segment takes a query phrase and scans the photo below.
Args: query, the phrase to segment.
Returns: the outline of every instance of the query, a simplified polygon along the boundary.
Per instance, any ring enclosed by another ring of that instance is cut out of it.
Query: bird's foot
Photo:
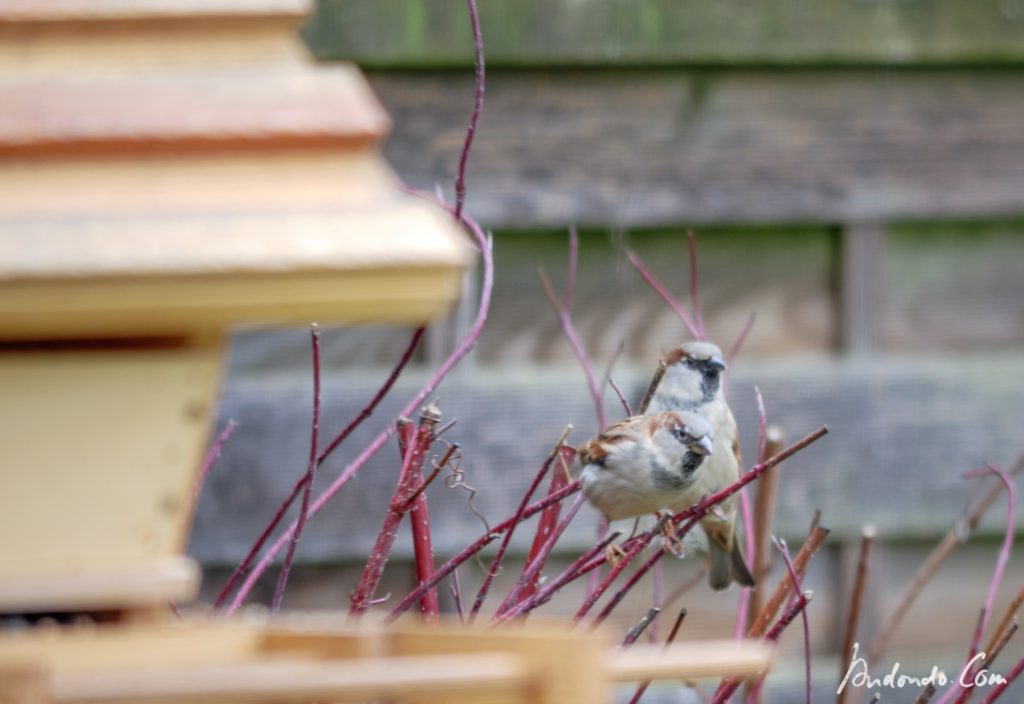
[[[666,510],[658,511],[658,529],[661,535],[662,546],[665,551],[679,558],[685,557],[685,548],[683,543],[675,534],[676,527],[671,520],[674,514],[670,511]]]

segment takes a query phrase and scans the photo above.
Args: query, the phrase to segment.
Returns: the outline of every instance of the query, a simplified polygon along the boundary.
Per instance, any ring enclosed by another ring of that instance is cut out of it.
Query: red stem
[[[729,351],[726,360],[727,365],[731,367],[739,353],[749,334],[756,320],[756,313],[751,311],[744,325]]]
[[[404,598],[386,617],[386,622],[391,622],[403,613],[429,589],[433,587],[456,568],[471,558],[487,545],[513,526],[513,517],[495,526],[488,532],[471,543],[437,569],[427,582],[421,584]],[[578,479],[564,488],[559,494],[549,496],[530,505],[523,514],[522,519],[527,519],[551,505],[578,491],[580,487]]]
[[[673,310],[693,336],[697,339],[702,339],[700,331],[695,323],[681,305],[667,289],[643,263],[634,251],[628,250],[627,255],[630,262],[646,282]]]
[[[806,704],[812,704],[812,674],[809,621],[806,609],[802,609],[801,614],[803,627],[806,691]],[[794,594],[802,593],[801,580],[793,563],[784,540],[774,538],[774,543],[782,556],[793,583]]]
[[[980,704],[993,704],[1024,670],[1024,658],[1021,658],[1008,674],[1004,676],[1005,681],[1001,683],[991,690],[984,700]]]
[[[523,519],[523,515],[531,498],[535,493],[540,483],[558,454],[559,450],[567,435],[568,427],[554,449],[548,456],[536,474],[533,480],[524,494],[516,511],[512,518],[512,525],[505,533],[501,544],[492,560],[482,584],[474,600],[469,617],[470,621],[475,619],[483,605],[494,577],[498,574],[504,557],[516,527]]]
[[[303,477],[304,491],[297,523],[278,580],[272,600],[271,611],[276,613],[280,609],[297,548],[307,519],[315,473],[317,465],[318,438],[320,419],[321,389],[320,338],[319,326],[314,323],[310,329],[312,352],[313,378],[313,403],[309,457],[306,471]]]
[[[224,446],[238,427],[238,423],[233,420],[229,420],[222,429],[208,450],[201,465],[195,482],[193,486],[193,501],[197,500],[206,481],[213,467],[220,456]]]
[[[561,504],[553,504],[541,514],[534,537],[518,587],[522,598],[527,598],[535,592],[540,572],[553,545],[548,546],[549,538],[555,535],[557,540],[556,530],[561,510]],[[560,466],[556,466],[553,471],[547,495],[554,494],[562,489],[570,481]],[[560,447],[556,452],[559,462],[571,462],[575,454],[575,449]],[[502,607],[506,607],[510,604],[506,603]],[[565,457],[568,451],[569,458]]]
[[[428,409],[424,410],[413,441],[406,451],[395,491],[386,513],[384,521],[355,592],[352,597],[352,603],[349,612],[349,617],[359,617],[368,609],[387,563],[397,532],[398,527],[407,510],[408,499],[422,478],[422,465],[433,440],[439,414]]]
[[[434,555],[427,497],[424,491],[427,481],[423,476],[421,461],[418,469],[414,466],[410,470],[413,475],[410,480],[418,487],[410,498],[406,500],[406,506],[410,506],[409,513],[414,553],[415,567],[418,583],[422,583],[429,579],[434,570]],[[420,611],[426,623],[435,624],[439,622],[440,610],[437,589],[435,588],[426,592],[420,601]],[[398,438],[403,458],[407,448],[415,439],[416,432],[410,423],[399,429]]]
[[[467,0],[472,29],[475,58],[475,80],[474,103],[469,123],[459,159],[457,177],[455,183],[455,201],[454,216],[457,221],[462,219],[466,193],[466,184],[465,177],[468,159],[483,106],[485,90],[485,68],[483,44],[478,11],[475,0]]]
[[[326,459],[363,421],[368,418],[391,389],[405,367],[411,359],[427,328],[421,326],[415,330],[404,352],[384,383],[371,400],[327,446],[317,457],[317,466],[321,465]],[[233,571],[213,604],[214,610],[220,609],[243,576],[248,573],[255,559],[305,485],[305,476],[301,476],[292,488],[289,495],[278,508],[271,520],[265,527],[242,561]]]
[[[762,639],[767,642],[777,642],[782,633],[805,608],[810,601],[811,596],[810,592],[805,592],[789,606],[782,616]],[[715,694],[712,700],[712,704],[725,704],[740,686],[742,681],[731,677],[723,680]]]

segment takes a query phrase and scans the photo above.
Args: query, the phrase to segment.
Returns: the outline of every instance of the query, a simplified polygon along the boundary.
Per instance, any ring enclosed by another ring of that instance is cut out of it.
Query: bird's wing
[[[587,442],[579,452],[579,456],[583,465],[590,464],[604,465],[610,453],[610,449],[619,443],[635,441],[637,437],[637,426],[643,419],[634,417],[619,421],[607,427],[594,439]]]

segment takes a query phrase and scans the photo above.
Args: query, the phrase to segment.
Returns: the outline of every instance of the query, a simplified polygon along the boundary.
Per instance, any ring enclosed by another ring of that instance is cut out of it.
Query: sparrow
[[[648,393],[650,401],[644,413],[649,417],[658,417],[667,412],[694,413],[707,421],[711,426],[713,438],[713,450],[682,494],[668,508],[674,512],[684,510],[697,503],[706,496],[722,490],[739,479],[742,465],[735,419],[724,397],[721,384],[721,374],[726,368],[720,349],[711,342],[692,340],[666,355]],[[728,588],[733,581],[750,588],[755,582],[748,567],[736,534],[737,498],[734,494],[723,501],[701,519],[701,526],[708,537],[710,563],[709,584],[716,592]]]
[[[700,468],[712,450],[714,441],[711,426],[703,417],[690,412],[665,412],[631,417],[612,424],[578,450],[581,467],[580,479],[582,492],[588,501],[610,521],[659,512],[682,499],[695,482]]]

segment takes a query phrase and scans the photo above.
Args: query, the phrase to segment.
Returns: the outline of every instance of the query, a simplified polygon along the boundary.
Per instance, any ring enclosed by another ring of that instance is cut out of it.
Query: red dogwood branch
[[[438,468],[426,479],[423,474],[421,461],[409,469],[413,476],[409,479],[417,487],[405,501],[403,507],[408,508],[413,545],[415,569],[418,583],[422,583],[429,579],[434,569],[434,555],[430,525],[429,508],[425,490],[429,483],[438,473],[442,464],[438,462]],[[437,589],[435,588],[426,592],[420,601],[420,611],[426,623],[435,624],[439,621],[440,611]],[[401,456],[405,457],[409,447],[417,440],[417,430],[410,424],[405,424],[399,428],[398,437]],[[400,502],[400,498],[396,493],[395,500]],[[450,457],[451,447],[445,457]]]
[[[306,472],[303,478],[303,497],[297,523],[279,577],[272,600],[271,612],[277,612],[280,608],[296,552],[308,515],[311,494],[317,465],[321,394],[320,333],[319,326],[314,323],[310,330],[312,353],[313,377],[313,404],[309,458]]]

